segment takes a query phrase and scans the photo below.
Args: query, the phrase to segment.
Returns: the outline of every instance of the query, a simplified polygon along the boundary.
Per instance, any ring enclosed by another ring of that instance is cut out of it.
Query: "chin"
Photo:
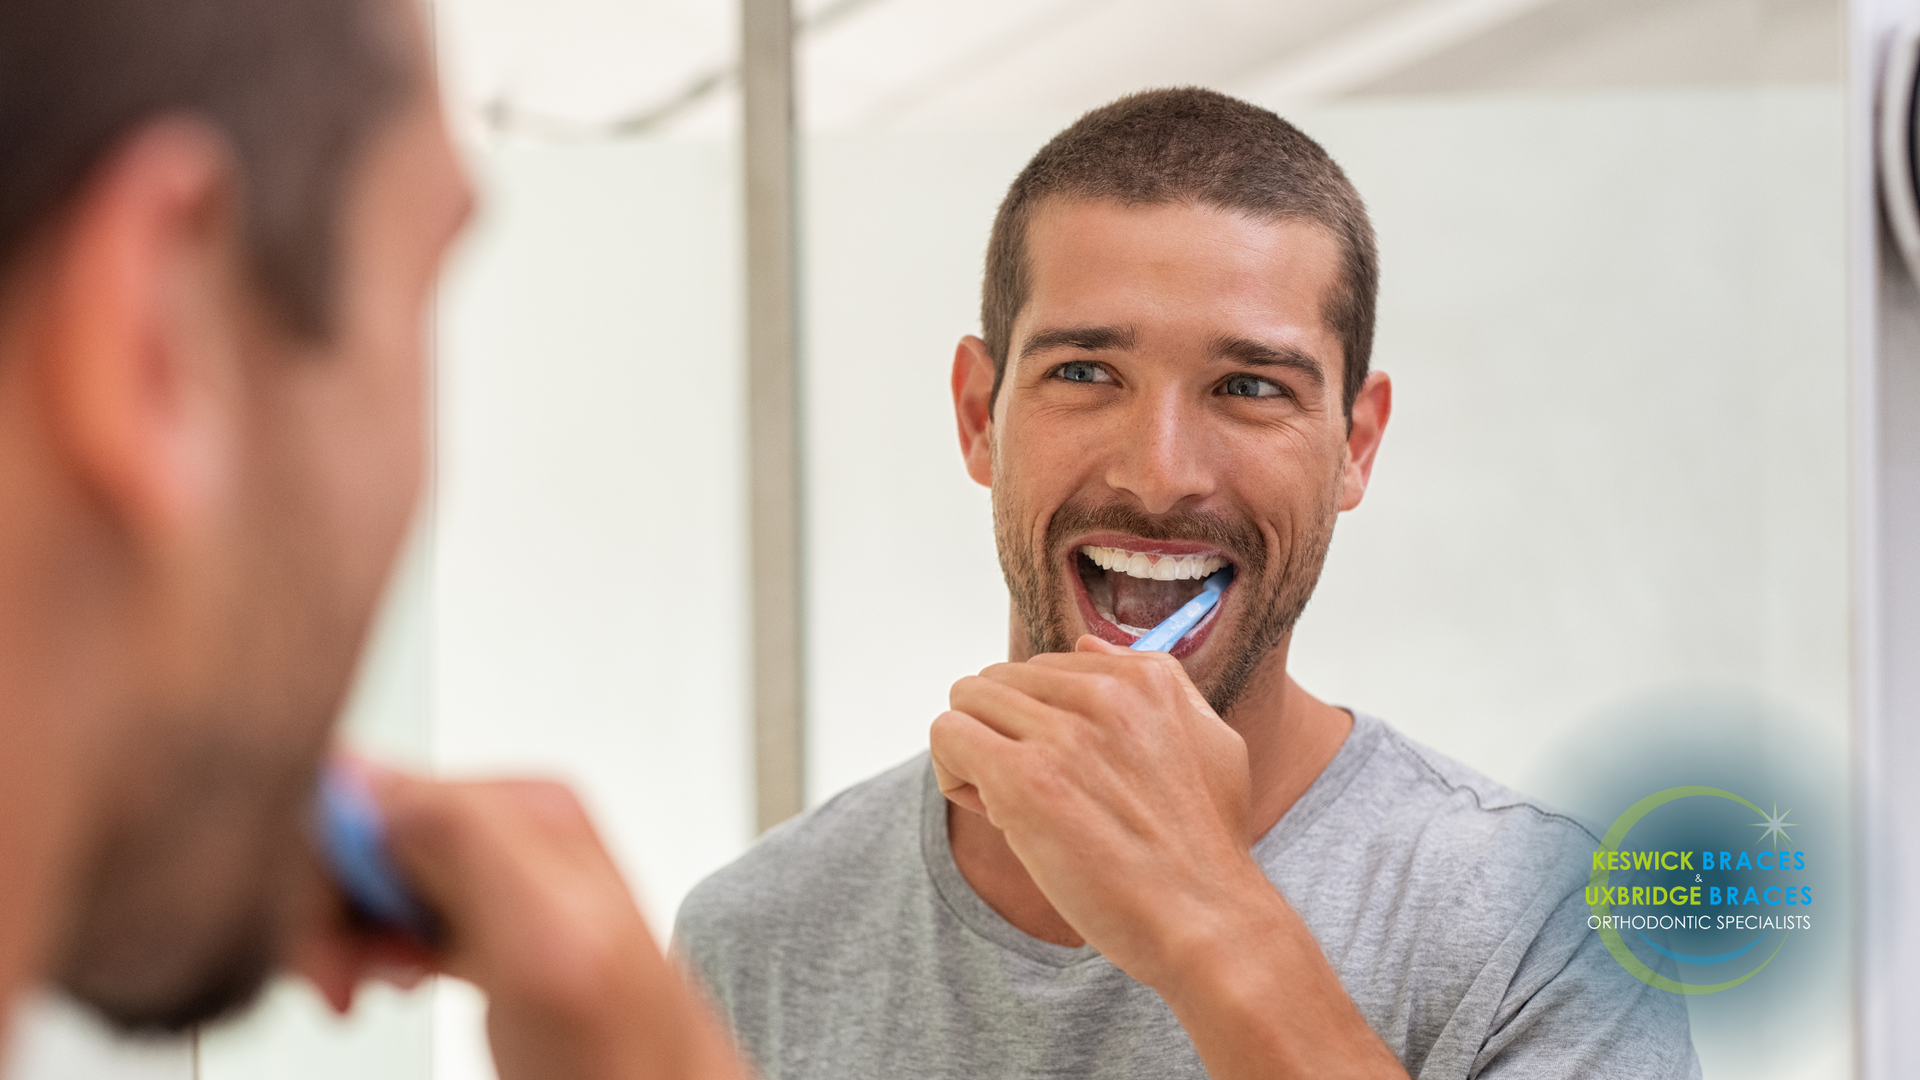
[[[61,982],[62,988],[98,1012],[115,1027],[127,1032],[180,1033],[238,1012],[257,997],[276,966],[277,946],[272,933],[246,932],[229,936],[221,953],[199,958],[195,967],[183,971],[179,977],[160,982],[112,962],[68,972]]]
[[[152,785],[148,799],[131,799],[99,845],[68,909],[73,913],[56,972],[60,985],[123,1029],[176,1032],[234,1011],[255,997],[286,951],[296,901],[309,856],[305,837],[315,766],[303,753],[296,762],[257,746],[181,747],[173,766],[142,778]]]

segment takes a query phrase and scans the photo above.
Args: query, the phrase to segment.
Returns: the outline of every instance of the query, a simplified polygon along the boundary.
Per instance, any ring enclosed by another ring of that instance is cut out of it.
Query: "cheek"
[[[1095,448],[1110,445],[1116,436],[1103,430],[1098,423],[1070,410],[1031,409],[1009,410],[996,430],[993,478],[996,492],[1009,487],[1021,504],[1045,512],[1070,498],[1074,492],[1101,476],[1101,464]]]
[[[1344,457],[1322,446],[1309,444],[1304,439],[1290,439],[1277,444],[1270,440],[1233,448],[1231,463],[1224,469],[1243,504],[1251,508],[1256,519],[1285,542],[1318,531],[1329,511],[1337,507],[1344,491]]]
[[[327,518],[327,532],[334,537],[335,583],[352,597],[356,607],[373,603],[385,581],[421,495],[426,457],[425,379],[420,346],[390,339],[323,362],[338,364],[337,379],[316,396],[313,468],[325,501],[319,509]]]
[[[368,460],[361,461],[355,482],[364,486],[363,508],[371,529],[381,534],[371,539],[389,561],[402,539],[421,495],[428,453],[424,361],[417,346],[385,359],[376,390],[378,401],[369,403],[368,416],[377,417],[377,430],[367,432]],[[377,569],[382,578],[386,572],[384,564]]]

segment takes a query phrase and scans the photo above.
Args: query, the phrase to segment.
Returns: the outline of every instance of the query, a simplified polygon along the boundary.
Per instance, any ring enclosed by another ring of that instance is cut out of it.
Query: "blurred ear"
[[[51,271],[37,365],[50,437],[78,480],[135,533],[164,534],[193,526],[235,471],[242,305],[233,169],[224,140],[200,123],[173,118],[152,123],[113,152],[82,191],[48,250]]]
[[[1339,509],[1343,511],[1354,509],[1359,505],[1367,487],[1375,458],[1389,420],[1392,406],[1392,390],[1390,378],[1385,372],[1374,371],[1368,375],[1354,403],[1346,447],[1346,463],[1343,476],[1343,487]]]
[[[956,350],[951,377],[951,385],[962,452],[968,473],[978,483],[989,488],[992,484],[992,395],[995,377],[994,365],[983,341],[978,337],[969,335],[961,340]]]

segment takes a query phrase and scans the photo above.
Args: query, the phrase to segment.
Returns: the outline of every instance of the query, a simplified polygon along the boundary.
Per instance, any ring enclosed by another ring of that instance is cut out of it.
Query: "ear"
[[[50,434],[78,479],[130,528],[143,532],[177,530],[202,510],[234,467],[239,366],[238,270],[231,159],[221,138],[203,125],[186,120],[163,120],[147,126],[115,151],[81,193],[49,252],[52,272],[38,371]]]
[[[1343,476],[1343,488],[1339,507],[1341,511],[1352,510],[1360,504],[1368,483],[1375,458],[1389,420],[1392,406],[1391,380],[1385,372],[1369,373],[1354,403],[1346,446],[1346,461]]]
[[[951,377],[951,384],[961,449],[969,476],[983,486],[992,487],[992,399],[995,377],[994,365],[982,338],[969,335],[961,340],[956,350]]]

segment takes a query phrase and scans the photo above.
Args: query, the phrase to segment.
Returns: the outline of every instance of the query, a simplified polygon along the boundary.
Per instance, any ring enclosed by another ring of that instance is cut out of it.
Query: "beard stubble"
[[[1050,516],[1041,552],[1020,524],[1027,516],[1018,501],[1002,496],[1007,486],[996,482],[992,494],[996,547],[1014,611],[1033,653],[1071,652],[1077,637],[1072,618],[1071,584],[1055,573],[1067,563],[1066,539],[1092,531],[1116,531],[1152,540],[1184,540],[1204,543],[1226,552],[1236,565],[1235,591],[1245,595],[1240,624],[1223,640],[1218,629],[1210,640],[1222,648],[1216,669],[1194,682],[1217,715],[1226,718],[1272,651],[1289,637],[1317,585],[1337,519],[1339,485],[1333,484],[1304,530],[1273,563],[1259,529],[1249,521],[1197,510],[1154,516],[1122,502],[1095,504],[1069,499]]]

